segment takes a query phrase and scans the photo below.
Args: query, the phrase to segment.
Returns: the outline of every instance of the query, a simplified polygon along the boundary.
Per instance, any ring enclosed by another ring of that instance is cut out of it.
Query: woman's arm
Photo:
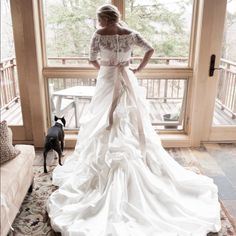
[[[100,69],[100,65],[97,60],[98,52],[100,51],[99,44],[99,40],[100,38],[96,32],[95,31],[90,41],[90,46],[89,55],[89,59],[88,57],[89,64],[92,64],[96,69]]]
[[[135,69],[129,69],[133,71],[133,73],[135,73],[141,71],[147,64],[154,52],[154,51],[153,47],[152,49],[148,50],[145,54],[141,62],[137,68]]]
[[[95,68],[99,70],[100,69],[100,65],[97,60],[93,60],[95,61],[89,61],[89,63],[93,65]]]

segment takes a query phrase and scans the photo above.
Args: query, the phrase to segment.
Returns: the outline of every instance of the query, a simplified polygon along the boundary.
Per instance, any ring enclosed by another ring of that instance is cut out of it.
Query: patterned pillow
[[[10,160],[16,157],[20,152],[20,151],[14,148],[12,144],[12,133],[11,129],[7,127],[7,123],[4,119],[4,121],[0,122],[0,164],[2,164],[9,160]]]

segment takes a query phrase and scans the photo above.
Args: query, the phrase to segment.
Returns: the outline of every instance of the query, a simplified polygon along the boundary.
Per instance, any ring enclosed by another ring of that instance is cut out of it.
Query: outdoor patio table
[[[85,103],[90,102],[95,90],[95,86],[75,86],[73,87],[67,88],[62,90],[56,91],[52,93],[52,99],[56,98],[55,110],[56,114],[60,116],[66,108],[66,107],[70,105],[71,103],[62,109],[62,105],[64,99],[65,100],[71,99],[75,109],[75,121],[76,127],[77,129],[79,125],[78,122],[80,117],[84,109]]]

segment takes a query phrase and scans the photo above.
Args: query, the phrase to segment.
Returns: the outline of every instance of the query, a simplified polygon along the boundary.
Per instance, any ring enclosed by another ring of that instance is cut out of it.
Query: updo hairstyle
[[[118,23],[120,19],[120,13],[117,7],[113,5],[109,4],[104,5],[100,6],[97,10],[97,16],[101,18],[106,18],[109,24],[110,23]]]

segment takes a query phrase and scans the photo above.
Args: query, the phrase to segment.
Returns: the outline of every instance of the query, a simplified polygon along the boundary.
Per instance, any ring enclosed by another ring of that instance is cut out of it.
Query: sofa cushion
[[[0,122],[0,165],[16,157],[20,152],[18,149],[14,148],[14,147],[12,144],[12,133],[11,129],[7,127],[7,123],[4,119],[4,121]]]

